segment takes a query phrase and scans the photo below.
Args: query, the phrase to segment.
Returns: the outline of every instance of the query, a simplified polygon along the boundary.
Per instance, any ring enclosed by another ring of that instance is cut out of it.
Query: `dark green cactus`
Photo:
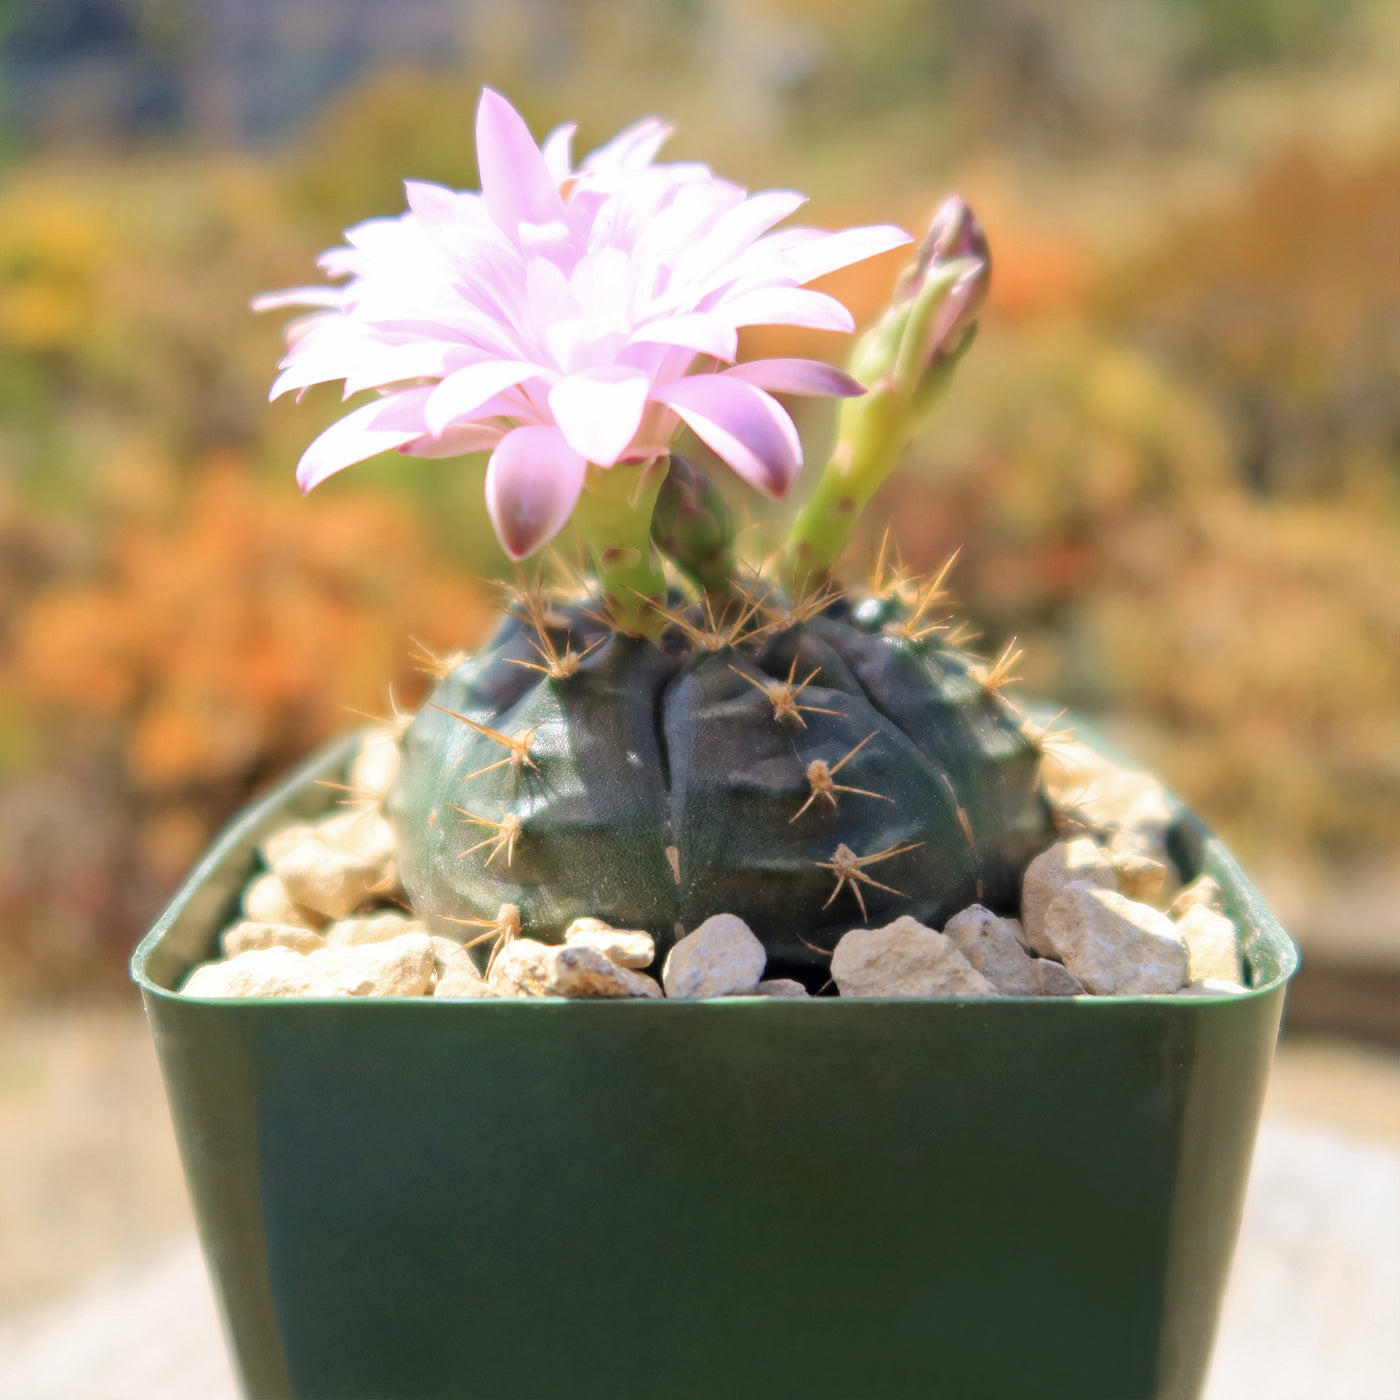
[[[490,645],[446,675],[407,733],[401,778],[388,808],[398,835],[403,881],[420,915],[445,932],[461,932],[459,920],[490,920],[503,902],[518,905],[527,935],[553,941],[573,918],[589,915],[653,932],[663,953],[676,934],[723,910],[743,917],[769,949],[769,976],[797,976],[815,991],[828,977],[827,951],[844,931],[909,914],[934,925],[973,901],[1014,913],[1024,865],[1054,837],[1037,784],[1037,754],[1015,714],[971,658],[938,640],[906,602],[874,597],[796,610],[768,603],[766,627],[750,619],[747,641],[733,634],[695,612],[654,641],[618,635],[576,606],[560,617],[508,620]]]

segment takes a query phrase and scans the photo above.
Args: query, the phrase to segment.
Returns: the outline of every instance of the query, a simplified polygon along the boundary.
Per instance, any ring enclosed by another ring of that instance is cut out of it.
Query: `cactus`
[[[737,625],[707,626],[702,609],[680,614],[655,641],[618,633],[584,603],[549,613],[535,598],[485,648],[446,674],[405,735],[404,764],[388,810],[399,840],[401,875],[419,913],[449,933],[460,920],[487,920],[503,903],[515,904],[531,937],[557,939],[571,920],[586,915],[653,932],[664,951],[677,927],[690,929],[717,910],[743,916],[769,949],[770,975],[799,977],[814,991],[827,979],[826,955],[845,930],[907,914],[933,925],[974,901],[1013,912],[1025,864],[1054,837],[1037,784],[1038,753],[991,672],[926,628],[918,598],[871,594],[856,602],[829,594],[806,618],[779,598],[730,607]]]
[[[847,928],[906,914],[936,924],[972,901],[1010,912],[1025,864],[1054,834],[1037,783],[1037,739],[1001,694],[1013,657],[989,668],[960,651],[934,614],[943,576],[920,585],[881,560],[866,592],[846,595],[831,575],[861,510],[940,397],[971,342],[991,271],[986,240],[967,206],[955,197],[941,208],[880,322],[855,346],[850,373],[807,359],[736,360],[739,327],[760,323],[853,329],[847,309],[805,284],[829,271],[911,241],[899,228],[767,231],[802,202],[788,190],[749,196],[696,164],[652,165],[665,129],[643,121],[573,169],[564,128],[539,147],[505,99],[486,91],[477,116],[481,196],[409,184],[409,213],[359,228],[321,263],[347,285],[273,295],[263,305],[310,304],[274,389],[283,393],[331,378],[383,391],[315,439],[297,467],[305,491],[353,462],[390,448],[428,458],[489,448],[485,506],[509,556],[523,560],[572,523],[594,576],[569,596],[524,582],[497,637],[475,656],[442,667],[438,687],[406,732],[400,776],[386,808],[397,833],[402,880],[419,914],[444,933],[476,926],[556,939],[579,916],[650,931],[661,946],[718,911],[740,915],[767,946],[771,973],[822,986],[832,945]],[[750,485],[781,498],[802,466],[801,441],[776,392],[843,398],[836,449],[793,527],[773,585],[737,563],[732,519],[715,484],[669,449],[684,424]]]

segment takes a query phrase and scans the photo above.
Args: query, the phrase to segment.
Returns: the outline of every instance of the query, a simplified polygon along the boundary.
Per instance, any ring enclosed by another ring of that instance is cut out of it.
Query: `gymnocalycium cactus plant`
[[[735,363],[739,327],[762,323],[853,330],[847,308],[805,284],[827,272],[910,241],[896,228],[770,231],[803,201],[790,191],[749,194],[697,164],[654,164],[668,129],[645,120],[573,168],[567,127],[537,146],[510,104],[488,89],[477,114],[480,195],[409,183],[407,214],[358,225],[320,264],[343,283],[264,297],[262,306],[310,304],[273,394],[333,379],[383,395],[335,423],[306,450],[297,475],[305,491],[343,467],[388,449],[431,458],[490,449],[485,501],[500,541],[515,560],[539,551],[571,520],[591,558],[593,577],[571,593],[525,583],[497,637],[478,654],[443,666],[438,687],[405,733],[403,769],[388,808],[399,843],[401,876],[420,916],[447,933],[515,904],[528,934],[549,941],[581,915],[653,932],[663,952],[677,932],[721,911],[740,915],[767,946],[770,972],[821,985],[829,949],[847,928],[907,913],[933,925],[972,902],[1014,910],[1024,865],[1054,837],[1037,781],[1036,737],[997,691],[1006,674],[959,651],[936,613],[943,576],[920,584],[882,556],[867,594],[842,593],[830,575],[861,510],[943,390],[970,341],[991,270],[985,239],[961,199],[943,205],[882,320],[856,345],[849,373],[806,359]],[[843,397],[838,443],[776,566],[746,573],[735,560],[734,523],[716,486],[670,448],[684,423],[751,486],[780,498],[802,467],[799,437],[773,392]]]

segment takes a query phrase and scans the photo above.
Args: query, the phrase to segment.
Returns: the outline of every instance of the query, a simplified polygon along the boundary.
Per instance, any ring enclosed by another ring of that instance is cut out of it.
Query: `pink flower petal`
[[[729,362],[737,356],[738,331],[723,317],[705,313],[692,313],[657,320],[639,328],[630,337],[629,344],[654,344],[679,346]]]
[[[464,368],[449,375],[431,390],[424,417],[428,431],[437,436],[456,420],[464,419],[502,391],[545,373],[539,366],[522,361],[502,360],[488,360]]]
[[[514,255],[512,242],[498,229],[482,196],[453,190],[429,182],[406,181],[404,186],[407,201],[419,233],[438,249],[456,261],[450,272],[455,278],[464,275],[468,284],[480,279],[483,262],[490,273],[498,273],[505,259]],[[395,249],[397,257],[402,259],[402,246]]]
[[[911,235],[896,226],[878,225],[844,230],[806,241],[787,250],[782,261],[791,277],[800,284],[914,241]]]
[[[745,480],[774,498],[782,498],[803,464],[801,446],[795,427],[785,410],[764,391],[744,381],[717,374],[680,379],[652,391],[652,398],[673,408],[692,430]]]
[[[722,315],[729,323],[739,327],[754,325],[788,325],[850,333],[854,328],[854,321],[848,309],[832,296],[803,288],[771,287],[749,291],[721,301],[713,310],[713,314]]]
[[[423,435],[423,408],[432,390],[419,388],[389,396],[355,410],[329,427],[314,440],[302,456],[297,469],[297,482],[303,493],[307,493],[330,476],[348,466],[398,447]]]
[[[865,387],[845,371],[822,361],[790,358],[775,358],[739,364],[721,372],[722,377],[739,379],[771,392],[801,395],[815,395],[837,397],[855,397],[866,393]]]
[[[570,447],[556,427],[529,426],[513,429],[502,438],[490,460],[485,481],[486,504],[495,531],[510,558],[519,560],[552,539],[566,524],[582,489],[587,465],[584,457]]]
[[[437,379],[472,362],[485,358],[480,352],[456,342],[423,340],[397,344],[368,345],[355,356],[344,377],[343,395],[347,398],[368,388],[379,388],[416,379]]]
[[[582,163],[580,169],[584,171],[611,171],[644,167],[650,163],[673,132],[673,128],[658,118],[647,117],[626,128],[605,145],[596,149]]]
[[[571,174],[571,150],[572,140],[577,130],[577,123],[563,123],[550,132],[541,146],[541,155],[556,185],[562,184]]]
[[[404,454],[426,459],[440,459],[469,454],[493,448],[501,441],[505,430],[486,424],[467,424],[448,428],[439,439],[427,434],[403,445],[398,450]]]
[[[483,195],[494,221],[504,231],[513,236],[522,223],[545,224],[564,221],[565,208],[550,170],[523,120],[507,100],[490,88],[483,88],[478,108],[476,126],[477,157]]]
[[[807,196],[791,191],[766,191],[749,197],[723,214],[700,242],[685,253],[679,264],[688,278],[704,279],[748,249],[755,239],[807,202]]]
[[[612,466],[628,447],[638,428],[647,402],[651,382],[646,375],[612,368],[571,375],[559,381],[549,391],[548,402],[556,423],[568,445],[590,462],[605,466]]]
[[[259,294],[250,299],[250,308],[256,312],[300,306],[327,307],[334,308],[339,306],[342,298],[342,288],[318,286],[306,286]]]

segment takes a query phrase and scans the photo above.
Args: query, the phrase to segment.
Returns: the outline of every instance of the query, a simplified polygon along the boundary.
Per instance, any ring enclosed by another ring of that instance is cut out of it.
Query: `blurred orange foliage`
[[[12,719],[41,736],[43,769],[86,779],[86,809],[65,816],[95,832],[134,819],[134,827],[80,877],[84,889],[96,883],[114,892],[105,931],[135,935],[126,918],[148,916],[150,909],[116,891],[167,889],[252,788],[274,776],[359,715],[386,714],[392,704],[415,705],[425,685],[408,658],[410,634],[441,650],[474,645],[490,624],[493,611],[483,587],[433,560],[421,515],[403,501],[364,491],[303,502],[292,492],[261,487],[238,458],[224,453],[201,463],[184,499],[155,516],[140,514],[114,525],[92,577],[61,582],[37,592],[12,621],[6,651],[5,705]],[[17,930],[26,929],[22,962],[52,978],[47,929],[60,912],[42,902],[64,900],[62,889],[36,888],[24,863],[0,865],[0,963]],[[40,816],[35,839],[63,841],[65,821]],[[35,814],[11,807],[12,831],[24,827]]]

